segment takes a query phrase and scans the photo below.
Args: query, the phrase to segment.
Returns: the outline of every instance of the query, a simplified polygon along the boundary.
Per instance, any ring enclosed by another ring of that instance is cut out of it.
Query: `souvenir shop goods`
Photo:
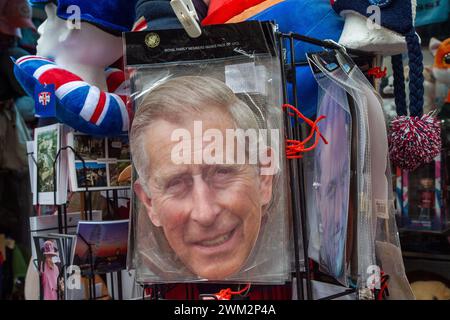
[[[77,237],[76,235],[70,235],[54,233],[49,233],[48,236],[53,237],[57,239],[61,239],[63,252],[64,256],[64,261],[66,261],[67,266],[72,266],[73,264],[74,256],[75,252],[75,248]]]
[[[129,124],[129,114],[126,105],[126,96],[120,93],[123,88],[124,80],[122,71],[115,69],[108,69],[104,72],[107,84],[113,91],[109,92],[101,91],[98,87],[92,86],[77,75],[58,66],[52,60],[38,56],[26,56],[16,60],[15,75],[28,94],[35,97],[36,101],[49,101],[44,104],[55,101],[55,116],[62,122],[81,132],[99,135],[119,135],[127,132]],[[46,82],[53,85],[45,86]],[[53,87],[53,91],[48,89]],[[41,88],[37,92],[36,88]]]
[[[388,161],[387,134],[380,99],[374,88],[348,55],[340,50],[314,55],[316,66],[337,84],[347,91],[350,109],[354,120],[359,125],[353,126],[353,130],[359,131],[357,137],[353,137],[352,154],[366,148],[364,159],[363,175],[359,177],[361,165],[357,163],[356,170],[358,190],[362,185],[364,191],[363,197],[352,198],[350,208],[357,207],[357,215],[356,220],[357,226],[356,245],[353,249],[356,255],[352,258],[357,260],[358,289],[370,288],[369,270],[374,266],[375,260],[380,269],[380,278],[382,273],[392,279],[389,285],[392,290],[389,295],[389,299],[405,299],[412,298],[411,290],[405,274],[403,264],[398,262],[402,260],[395,218],[395,214],[389,162]],[[351,275],[355,275],[354,264],[351,263]],[[348,212],[352,218],[354,209]],[[327,83],[319,80],[319,85]],[[375,298],[381,300],[380,293]],[[356,140],[358,147],[354,148]],[[347,258],[353,255],[347,253]],[[366,133],[361,135],[361,131]]]
[[[435,80],[434,87],[434,91],[431,95],[434,97],[433,102],[435,105],[435,107],[440,107],[446,102],[450,102],[450,38],[445,39],[444,41],[440,41],[435,38],[431,38],[429,45],[429,49],[434,57],[434,62],[432,68],[432,74]]]
[[[137,0],[135,9],[136,13],[136,20],[137,20],[133,29],[142,31],[136,28],[141,25],[143,20],[145,27],[144,29],[148,30],[171,29],[178,29],[182,28],[182,26],[170,4],[170,0]]]
[[[60,152],[66,145],[66,139],[69,128],[61,124],[57,124],[35,129],[34,150],[33,156],[35,161],[32,161],[34,176],[32,181],[33,199],[33,204],[38,204],[55,205],[64,204],[67,200],[68,179],[67,160],[67,152]]]
[[[124,135],[109,138],[97,137],[76,132],[71,132],[68,137],[68,144],[72,147],[74,151],[69,151],[69,161],[70,183],[71,189],[73,192],[91,190],[89,191],[99,190],[120,189],[129,188],[130,185],[129,181],[119,181],[119,177],[122,171],[131,164],[128,136]]]
[[[101,274],[123,270],[126,268],[126,264],[128,237],[129,220],[117,220],[115,221],[101,221],[97,222],[89,221],[81,221],[78,223],[76,244],[73,261],[74,265],[79,266],[83,275],[92,273]]]
[[[388,151],[388,144],[387,133],[381,98],[375,89],[366,77],[345,52],[337,51],[336,56],[338,62],[342,69],[347,71],[341,75],[341,79],[349,91],[360,96],[359,101],[366,100],[367,115],[368,121],[368,134],[370,142],[370,149],[371,161],[370,160],[371,185],[373,226],[372,230],[375,235],[376,230],[376,222],[377,218],[387,218],[388,214],[388,195],[389,191],[387,179],[391,177],[386,175],[386,170],[390,163],[387,159]]]
[[[129,268],[136,268],[137,282],[185,282],[212,281],[270,283],[282,283],[289,278],[289,259],[287,187],[283,160],[281,90],[279,63],[274,51],[272,25],[255,22],[210,26],[204,28],[200,37],[192,39],[182,30],[162,30],[155,32],[129,33],[125,35],[127,71],[134,99],[135,116],[130,133],[130,143],[134,169],[134,203],[131,221]]]
[[[263,1],[255,0],[249,1],[232,0],[228,1],[219,1],[210,4],[208,15],[202,22],[203,25],[226,23],[236,23],[244,21],[275,21],[279,32],[288,33],[292,32],[318,39],[327,39],[338,41],[344,25],[343,20],[331,9],[329,0],[277,0]],[[302,114],[308,117],[314,116],[317,110],[318,100],[318,89],[317,84],[307,64],[303,64],[306,52],[314,52],[320,50],[318,46],[309,42],[294,41],[295,61],[301,64],[296,67],[297,88],[296,88]],[[287,87],[290,103],[294,104],[292,97],[294,89],[289,80]],[[290,47],[286,46],[287,63],[290,63]]]
[[[344,285],[348,284],[348,266],[346,256],[346,244],[348,220],[350,183],[351,141],[352,120],[345,90],[335,85],[315,67],[316,80],[319,84],[319,104],[317,113],[327,118],[318,124],[320,132],[329,139],[329,144],[319,144],[314,152],[313,208],[313,214],[318,216],[320,244],[319,263],[324,272],[331,275]]]
[[[392,63],[394,74],[394,88],[397,117],[392,121],[389,136],[389,149],[391,161],[396,165],[404,169],[411,171],[423,164],[431,161],[439,153],[441,144],[439,124],[431,115],[423,114],[424,94],[423,58],[419,39],[414,27],[415,9],[416,1],[384,0],[386,1],[370,0],[357,1],[351,0],[332,0],[334,10],[349,19],[348,14],[360,20],[360,25],[367,26],[373,12],[377,11],[378,21],[372,25],[369,35],[376,34],[380,26],[384,28],[383,35],[394,32],[405,38],[406,42],[409,61],[409,114],[407,108],[405,88],[405,81],[403,71],[403,59],[401,53],[405,50],[394,52],[386,52],[392,55]],[[384,43],[378,39],[373,39],[369,36],[360,41],[369,42],[369,50],[373,50],[370,45],[374,45],[383,48],[392,48],[388,42]],[[347,32],[349,39],[355,39],[355,35],[351,31],[357,32],[358,27],[354,26]],[[364,44],[359,44],[355,46],[364,49]],[[340,43],[347,45],[344,40]]]
[[[36,254],[33,258],[34,264],[39,273],[40,295],[40,300],[64,300],[64,271],[66,264],[63,244],[60,238],[49,236],[33,236]]]
[[[328,51],[317,54],[309,54],[310,63],[328,77],[329,81],[323,84],[331,84],[339,86],[349,93],[347,96],[349,107],[352,117],[353,126],[352,131],[355,135],[352,141],[352,149],[351,154],[356,157],[351,166],[355,173],[355,180],[351,182],[356,191],[352,195],[351,204],[355,213],[356,228],[357,232],[355,239],[357,256],[352,259],[353,264],[351,268],[351,273],[353,277],[357,277],[358,288],[362,288],[366,287],[365,280],[365,276],[367,268],[375,263],[374,233],[373,225],[371,189],[372,187],[370,146],[371,142],[369,132],[367,108],[367,102],[365,97],[359,89],[350,85],[345,81],[348,77],[347,73],[352,69],[341,67],[336,57],[336,51]],[[336,91],[332,91],[327,87],[323,87],[330,94],[336,94]],[[340,95],[332,98],[339,99]]]
[[[330,0],[334,10],[345,19],[345,24],[339,43],[349,48],[354,48],[379,53],[385,55],[391,55],[403,53],[407,50],[404,36],[413,28],[413,22],[415,14],[415,0]]]
[[[58,221],[58,215],[44,215],[32,217],[29,218],[30,234],[32,239],[35,236],[45,236],[49,234],[55,234],[59,232]],[[82,213],[78,212],[71,212],[67,213],[67,217],[62,222],[62,230],[64,231],[67,230],[68,235],[75,235],[77,230],[78,223],[82,218]],[[102,221],[102,212],[99,210],[93,210],[92,215],[92,221]],[[32,255],[36,257],[35,249],[32,245]]]
[[[367,100],[367,110],[368,112],[371,159],[372,205],[372,230],[375,241],[375,249],[377,264],[381,269],[385,275],[389,276],[389,295],[386,299],[414,299],[406,275],[404,265],[398,261],[402,261],[402,256],[395,216],[394,197],[391,176],[391,168],[388,157],[388,149],[387,132],[382,107],[382,101],[375,89],[362,72],[354,64],[344,52],[336,52],[339,64],[343,70],[347,70],[348,77],[345,79],[347,84],[359,88]]]
[[[445,167],[448,166],[448,149],[444,149],[431,163],[424,165],[412,172],[408,172],[404,171],[400,177],[402,195],[400,203],[402,207],[401,214],[401,223],[400,227],[407,230],[425,230],[444,231],[450,228],[448,208],[448,203],[445,202],[446,197],[446,186],[448,183],[448,174]]]
[[[55,100],[56,119],[84,133],[108,136],[127,133],[129,124],[129,111],[126,106],[125,84],[123,74],[120,70],[108,68],[122,57],[122,45],[121,32],[131,30],[134,19],[134,1],[125,0],[93,2],[84,0],[77,1],[58,1],[56,4],[50,1],[33,1],[34,4],[44,4],[48,19],[39,28],[40,38],[38,42],[36,56],[27,56],[15,61],[15,74],[25,91],[37,101],[45,91],[48,102]],[[65,12],[70,5],[78,5],[81,11],[81,20],[79,28],[75,28],[65,19],[70,19]],[[44,88],[40,89],[41,84]]]

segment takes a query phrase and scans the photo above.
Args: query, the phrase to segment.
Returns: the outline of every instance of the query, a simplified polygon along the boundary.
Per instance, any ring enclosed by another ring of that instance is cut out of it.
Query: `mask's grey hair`
[[[198,76],[184,76],[182,77],[174,78],[156,86],[146,95],[140,104],[134,117],[130,133],[130,146],[135,168],[140,178],[140,183],[149,195],[149,191],[147,185],[148,178],[149,156],[146,151],[145,144],[146,133],[151,125],[156,121],[162,119],[175,124],[181,124],[187,115],[191,115],[200,114],[206,110],[216,109],[219,112],[223,112],[225,117],[227,114],[233,121],[236,127],[240,129],[262,129],[264,121],[258,118],[249,106],[239,99],[229,87],[224,83],[214,78]]]

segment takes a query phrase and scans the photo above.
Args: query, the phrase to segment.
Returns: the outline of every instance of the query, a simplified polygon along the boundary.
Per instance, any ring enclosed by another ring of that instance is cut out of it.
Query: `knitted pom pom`
[[[441,133],[439,121],[431,116],[426,114],[421,117],[400,116],[395,118],[391,124],[391,129],[389,135],[389,148],[390,158],[394,165],[408,171],[413,171],[423,164],[431,162],[441,151]]]

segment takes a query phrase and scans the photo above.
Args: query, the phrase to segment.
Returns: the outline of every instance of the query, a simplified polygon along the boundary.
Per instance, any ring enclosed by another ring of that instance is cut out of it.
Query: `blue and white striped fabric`
[[[125,81],[123,71],[116,69],[106,69],[106,75],[109,93],[102,91],[98,88],[87,83],[76,75],[58,66],[49,59],[37,56],[25,56],[15,61],[15,73],[18,80],[28,94],[32,96],[34,92],[34,88],[37,83],[44,84],[54,84],[57,101],[56,114],[58,120],[79,131],[93,135],[110,136],[126,133],[129,128],[130,110],[127,106],[127,95],[117,94],[113,92],[123,92]]]

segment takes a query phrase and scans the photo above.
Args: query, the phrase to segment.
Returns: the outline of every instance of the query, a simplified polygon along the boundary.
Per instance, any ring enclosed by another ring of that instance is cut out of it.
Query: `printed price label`
[[[265,81],[266,77],[266,70],[264,66],[255,66],[254,62],[249,63],[245,63],[239,64],[229,65],[225,67],[226,84],[232,89],[234,93],[259,93],[265,95],[266,93]]]

